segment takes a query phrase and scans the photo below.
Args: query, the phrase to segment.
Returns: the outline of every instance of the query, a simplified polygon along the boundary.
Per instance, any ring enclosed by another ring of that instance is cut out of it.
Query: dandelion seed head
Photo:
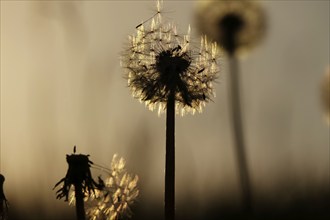
[[[237,55],[238,54],[244,54],[260,42],[264,35],[266,27],[266,16],[263,9],[258,2],[247,0],[230,0],[226,1],[214,0],[200,0],[197,5],[196,14],[196,18],[197,24],[201,32],[217,42],[220,45],[229,53]]]
[[[193,112],[200,112],[205,103],[211,100],[214,94],[212,81],[214,81],[218,72],[217,60],[219,56],[216,43],[209,44],[204,36],[201,40],[200,49],[190,42],[190,25],[186,35],[179,35],[177,28],[173,23],[162,21],[161,12],[161,4],[159,1],[157,7],[158,12],[150,21],[137,26],[135,34],[129,37],[129,45],[123,54],[121,62],[123,67],[127,69],[126,77],[128,81],[128,85],[131,90],[134,97],[145,103],[150,110],[156,110],[158,107],[158,114],[162,113],[166,108],[167,101],[170,94],[174,94],[177,113]]]
[[[101,189],[96,189],[94,195],[86,199],[86,213],[90,219],[116,220],[120,217],[126,216],[130,217],[132,214],[131,207],[134,203],[139,195],[139,191],[137,186],[138,180],[138,176],[127,173],[125,166],[125,160],[121,157],[115,154],[112,159],[110,166],[110,169],[105,170],[108,176],[105,179],[105,186]]]

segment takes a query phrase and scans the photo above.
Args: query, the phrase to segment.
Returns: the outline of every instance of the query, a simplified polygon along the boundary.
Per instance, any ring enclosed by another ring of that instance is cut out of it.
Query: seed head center
[[[219,21],[219,27],[227,32],[228,35],[233,35],[240,31],[243,27],[244,26],[244,22],[242,18],[240,16],[233,14],[229,14],[225,16]]]
[[[167,86],[169,88],[175,88],[177,84],[180,79],[180,75],[184,74],[188,69],[190,65],[190,63],[189,56],[185,53],[180,53],[181,47],[179,46],[171,50],[162,51],[157,57],[156,55],[156,68],[159,73],[160,73],[160,77],[163,84]]]

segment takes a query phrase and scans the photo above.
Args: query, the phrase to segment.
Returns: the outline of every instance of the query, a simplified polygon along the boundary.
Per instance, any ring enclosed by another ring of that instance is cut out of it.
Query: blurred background
[[[149,111],[144,105],[133,99],[123,77],[124,71],[120,66],[120,56],[128,42],[128,35],[135,34],[135,27],[155,13],[155,1],[1,1],[1,172],[5,177],[4,190],[10,204],[9,213],[11,219],[75,219],[75,210],[62,200],[56,200],[55,191],[51,189],[66,174],[67,166],[65,155],[73,153],[73,146],[77,144],[77,153],[90,154],[91,161],[109,167],[113,154],[117,153],[127,159],[127,171],[139,175],[140,197],[133,208],[133,219],[163,219],[164,170],[165,158],[165,116]],[[248,164],[250,169],[256,218],[265,219],[326,219],[330,216],[329,147],[329,127],[324,118],[324,112],[320,100],[320,85],[329,64],[329,6],[329,1],[270,1],[261,1],[268,17],[268,30],[264,41],[241,62],[243,113],[247,150]],[[176,208],[178,219],[240,219],[240,188],[231,132],[227,87],[228,74],[225,54],[221,58],[221,71],[215,88],[217,96],[205,108],[201,114],[176,117]],[[179,32],[185,34],[190,23],[194,40],[199,43],[199,37],[194,21],[195,1],[164,1],[164,17],[177,23]]]

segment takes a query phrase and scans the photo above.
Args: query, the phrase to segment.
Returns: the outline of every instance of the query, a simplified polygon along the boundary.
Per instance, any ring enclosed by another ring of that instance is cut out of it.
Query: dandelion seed
[[[163,23],[161,17],[161,7],[159,1],[157,7],[158,12],[152,17],[151,22],[144,22],[138,25],[136,30],[136,34],[129,37],[129,44],[128,49],[124,52],[121,60],[123,67],[127,69],[126,79],[134,97],[145,103],[151,111],[158,107],[160,113],[164,111],[169,96],[173,93],[176,104],[176,109],[182,113],[189,112],[201,111],[201,107],[214,96],[213,86],[212,82],[216,79],[216,75],[218,72],[217,62],[218,54],[217,48],[215,43],[209,45],[205,37],[202,39],[199,51],[190,41],[190,28],[189,26],[187,35],[178,35],[176,26],[171,23]]]
[[[263,37],[265,32],[266,22],[266,16],[261,6],[256,1],[242,0],[230,0],[226,1],[212,0],[200,0],[197,5],[196,14],[196,21],[201,32],[217,42],[220,45],[229,53],[238,54],[244,53],[258,44]]]

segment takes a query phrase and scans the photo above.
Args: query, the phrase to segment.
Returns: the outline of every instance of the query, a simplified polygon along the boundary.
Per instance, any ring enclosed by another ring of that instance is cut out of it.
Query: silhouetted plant
[[[56,192],[57,196],[56,199],[61,199],[65,196],[65,201],[68,201],[69,194],[71,186],[74,186],[75,195],[77,220],[85,220],[84,198],[86,194],[90,195],[96,188],[101,189],[104,187],[104,183],[100,177],[98,183],[94,181],[91,174],[90,167],[93,162],[88,159],[89,155],[75,154],[75,146],[74,148],[74,154],[66,155],[66,159],[68,163],[69,167],[66,176],[57,183],[54,188],[58,186],[63,183],[60,189]]]
[[[215,79],[218,71],[217,58],[218,56],[216,43],[209,44],[205,37],[201,38],[200,48],[198,49],[190,42],[190,26],[187,34],[182,36],[178,34],[176,26],[171,23],[162,22],[161,9],[161,4],[158,0],[157,5],[157,13],[153,16],[151,21],[147,20],[136,27],[136,34],[129,37],[129,45],[122,58],[122,64],[127,70],[128,85],[132,92],[133,96],[143,102],[153,111],[158,105],[159,114],[166,109],[166,154],[165,177],[165,220],[174,219],[175,195],[175,112],[180,110],[182,115],[186,112],[196,113],[196,111],[201,112],[203,107],[214,95],[212,83]],[[149,26],[145,26],[148,21]]]
[[[250,183],[250,179],[245,150],[246,152],[242,121],[242,111],[240,99],[240,80],[237,56],[256,45],[264,35],[266,25],[265,22],[265,14],[263,10],[257,2],[245,0],[239,1],[222,1],[212,0],[210,1],[201,1],[197,8],[196,19],[201,33],[205,34],[222,46],[229,56],[230,80],[230,99],[231,111],[234,139],[241,183],[244,209],[248,212],[252,211],[252,195]]]
[[[0,175],[0,218],[1,220],[5,220],[7,218],[8,208],[8,202],[4,193],[3,185],[5,180],[5,178],[1,173]]]
[[[88,197],[85,197],[86,211],[87,216],[92,220],[116,220],[124,216],[131,217],[132,215],[131,207],[136,200],[139,194],[139,191],[137,185],[138,179],[138,175],[132,175],[127,172],[125,168],[125,160],[122,158],[120,158],[115,154],[112,159],[110,168],[105,168],[99,165],[93,164],[92,167],[103,171],[108,175],[105,179],[105,186],[101,189],[95,189],[95,193]],[[70,196],[70,204],[75,204],[75,197],[73,192]]]
[[[328,124],[329,126],[330,124],[330,67],[328,67],[324,77],[322,81],[321,88],[321,99],[323,107],[324,107],[325,117]]]

